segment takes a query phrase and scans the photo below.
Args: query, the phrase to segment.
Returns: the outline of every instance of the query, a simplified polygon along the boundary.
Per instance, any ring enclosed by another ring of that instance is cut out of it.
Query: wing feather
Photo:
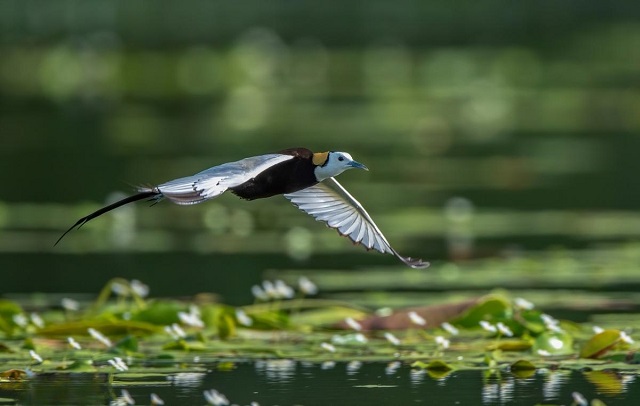
[[[212,167],[191,176],[177,179],[161,184],[157,188],[163,195],[175,203],[185,205],[196,204],[220,195],[228,189],[239,185],[256,176],[270,167],[295,157],[291,155],[273,154],[256,156]]]
[[[292,193],[283,195],[301,210],[318,220],[324,222],[330,227],[336,229],[340,234],[348,237],[356,244],[362,245],[368,249],[373,249],[382,253],[388,253],[394,255],[407,265],[413,268],[425,268],[430,264],[421,260],[402,256],[395,251],[360,203],[344,189],[340,183],[333,178],[328,178],[323,182],[308,188]]]

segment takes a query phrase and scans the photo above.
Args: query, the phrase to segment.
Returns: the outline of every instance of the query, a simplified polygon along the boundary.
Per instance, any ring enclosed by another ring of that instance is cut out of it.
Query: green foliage
[[[6,335],[11,336],[14,332],[17,326],[13,318],[18,315],[23,313],[21,306],[14,302],[9,300],[4,299],[0,299],[0,331],[4,332]]]
[[[411,364],[412,367],[434,371],[450,371],[454,369],[454,368],[444,361],[436,359],[431,361],[427,363],[421,361],[417,361]]]
[[[129,354],[134,353],[138,351],[138,339],[131,335],[127,335],[114,344],[113,348],[117,351],[122,353]]]
[[[549,331],[543,333],[536,338],[532,348],[535,354],[556,355],[566,355],[574,353],[573,344],[573,338],[569,333],[563,332],[553,332]]]
[[[179,311],[184,311],[187,307],[184,303],[168,300],[155,300],[147,303],[147,306],[143,309],[132,314],[131,320],[144,322],[157,325],[168,325],[179,321],[178,314]]]
[[[107,335],[120,336],[129,334],[138,335],[148,335],[156,333],[160,331],[159,327],[153,324],[145,322],[117,319],[110,315],[108,318],[99,318],[95,319],[91,318],[76,321],[64,322],[57,324],[51,324],[38,331],[38,336],[57,337],[64,337],[82,335],[87,335],[88,328],[94,328]]]
[[[494,297],[488,297],[475,306],[470,309],[458,318],[454,319],[452,323],[458,326],[468,328],[478,328],[481,321],[486,321],[494,323],[510,319],[513,313],[511,303],[505,298],[496,296]]]
[[[399,362],[425,372],[431,379],[442,379],[455,370],[484,369],[491,378],[506,372],[525,379],[543,368],[589,369],[588,380],[604,390],[619,390],[620,380],[605,372],[613,368],[640,374],[640,363],[635,344],[629,344],[631,351],[621,352],[625,338],[624,331],[610,328],[592,336],[584,333],[586,329],[580,324],[556,320],[535,308],[524,309],[505,292],[491,294],[465,304],[430,308],[424,313],[436,318],[438,311],[449,312],[457,308],[461,309],[448,320],[460,330],[428,323],[425,328],[390,331],[353,331],[353,323],[348,331],[344,322],[347,317],[361,321],[363,326],[375,326],[367,321],[375,315],[361,308],[334,300],[314,299],[275,301],[237,308],[219,303],[189,303],[160,299],[136,301],[129,296],[108,298],[104,289],[97,302],[85,313],[59,315],[53,310],[43,313],[49,323],[40,329],[20,328],[20,338],[9,339],[0,349],[0,362],[7,356],[6,379],[29,379],[16,371],[26,363],[34,372],[83,373],[107,372],[112,375],[148,373],[147,366],[194,369],[193,356],[209,361],[228,360],[218,368],[226,371],[234,368],[236,360],[273,359],[283,358],[313,362],[368,361]],[[5,302],[4,319],[13,321],[13,315],[23,313],[15,303]],[[108,338],[113,344],[100,343],[87,332],[90,327]],[[130,365],[117,364],[116,357],[126,358]],[[70,347],[73,342],[82,344],[82,349]],[[581,359],[575,357],[578,348]],[[77,341],[66,341],[73,336]]]
[[[612,349],[617,345],[622,342],[622,332],[619,330],[609,329],[611,330],[605,330],[591,337],[586,343],[584,343],[580,351],[580,358],[599,358]]]

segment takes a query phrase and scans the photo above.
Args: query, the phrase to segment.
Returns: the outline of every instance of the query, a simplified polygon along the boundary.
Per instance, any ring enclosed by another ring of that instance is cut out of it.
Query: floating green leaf
[[[524,310],[515,315],[515,319],[518,320],[521,325],[534,335],[542,334],[546,329],[545,323],[542,318],[542,312],[535,310]]]
[[[536,366],[534,364],[527,360],[521,359],[511,364],[510,369],[512,371],[532,370],[536,370]]]
[[[573,337],[569,334],[565,332],[552,332],[548,331],[538,336],[533,345],[532,349],[536,354],[545,355],[564,355],[573,353]]]
[[[185,304],[180,302],[165,300],[157,300],[149,303],[145,309],[132,313],[131,320],[145,322],[157,325],[169,325],[178,322],[178,312],[185,311]]]
[[[162,348],[163,350],[167,350],[192,351],[204,351],[207,349],[202,342],[189,342],[185,340],[177,340],[166,344]]]
[[[419,361],[414,362],[411,366],[426,370],[429,376],[434,379],[441,379],[445,377],[451,373],[455,369],[443,360],[434,360],[426,364],[425,362]]]
[[[420,361],[416,361],[410,366],[422,369],[434,371],[450,371],[454,369],[454,368],[444,361],[440,360],[434,360],[427,363]]]
[[[610,330],[605,330],[595,335],[582,346],[580,353],[580,358],[599,358],[621,341],[622,335],[620,330],[608,329]]]
[[[294,323],[309,326],[324,326],[333,325],[344,320],[345,318],[350,317],[357,320],[362,318],[367,314],[359,310],[347,307],[333,306],[329,306],[301,312],[291,316],[291,321]]]
[[[498,349],[504,351],[523,351],[528,350],[532,347],[532,343],[528,340],[502,340],[495,342],[491,343],[488,347],[489,350],[493,350]]]
[[[106,335],[116,335],[116,336],[129,334],[138,335],[146,335],[155,333],[161,330],[159,327],[149,323],[138,321],[115,319],[89,319],[48,325],[38,331],[38,335],[52,337],[61,336],[65,337],[79,335],[88,335],[87,329],[92,328],[96,329]]]
[[[527,378],[533,375],[536,370],[536,366],[528,360],[521,359],[515,362],[510,365],[510,369],[513,374],[520,378]]]
[[[503,321],[511,318],[512,314],[512,309],[510,301],[501,296],[489,296],[468,310],[462,315],[451,322],[454,324],[462,327],[471,328],[478,327],[480,322],[484,320],[494,323],[499,321]]]

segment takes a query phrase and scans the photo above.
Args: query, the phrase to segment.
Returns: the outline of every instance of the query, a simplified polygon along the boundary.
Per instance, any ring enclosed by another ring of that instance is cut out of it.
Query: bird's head
[[[328,178],[337,176],[346,170],[356,168],[365,170],[369,170],[366,166],[354,160],[351,155],[345,152],[331,151],[330,152],[314,153],[313,156],[313,164],[317,166],[314,171],[317,180],[321,181]]]

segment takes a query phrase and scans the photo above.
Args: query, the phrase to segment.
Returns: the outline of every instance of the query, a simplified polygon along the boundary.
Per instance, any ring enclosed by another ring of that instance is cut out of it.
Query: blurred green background
[[[640,238],[640,195],[636,187],[640,164],[640,3],[587,1],[392,1],[245,1],[115,2],[103,0],[61,1],[0,1],[0,268],[4,276],[0,292],[95,292],[111,277],[139,278],[150,284],[155,295],[187,295],[202,291],[220,292],[229,303],[249,300],[249,288],[268,269],[349,270],[399,266],[393,257],[366,252],[292,207],[283,197],[246,203],[230,195],[198,206],[180,207],[164,202],[149,209],[143,204],[123,208],[94,221],[53,247],[57,236],[81,216],[134,190],[131,185],[159,183],[225,162],[295,146],[349,152],[372,171],[344,173],[339,179],[365,206],[399,252],[440,263],[562,247],[586,249]]]

